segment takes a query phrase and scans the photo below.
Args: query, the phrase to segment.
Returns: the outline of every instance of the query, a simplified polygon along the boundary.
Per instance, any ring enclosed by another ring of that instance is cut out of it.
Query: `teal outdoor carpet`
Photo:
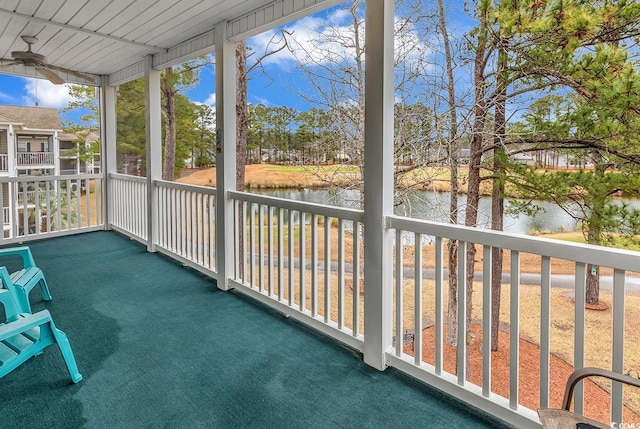
[[[145,247],[115,232],[98,232],[29,243],[37,264],[45,273],[54,300],[45,303],[37,287],[31,293],[32,310],[49,309],[57,326],[68,334],[83,380],[75,386],[71,382],[58,349],[52,346],[0,380],[0,427],[4,429],[23,428],[410,428],[496,428],[502,424],[390,369],[382,373],[364,364],[356,354],[236,292],[218,291],[214,281],[161,255],[148,253]]]

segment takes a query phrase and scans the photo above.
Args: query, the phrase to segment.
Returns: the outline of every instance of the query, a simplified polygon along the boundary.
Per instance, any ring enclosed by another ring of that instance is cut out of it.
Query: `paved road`
[[[551,281],[551,286],[556,287],[573,289],[575,286],[575,279],[573,275],[556,274],[552,274]],[[522,273],[520,276],[520,283],[524,285],[540,285],[541,281],[541,276],[538,274]],[[627,292],[640,293],[640,277],[626,277],[625,287]],[[613,276],[600,276],[600,290],[611,290],[613,285]],[[510,282],[510,273],[504,273],[502,277],[503,284]],[[476,277],[482,278],[482,273],[475,273]]]
[[[573,275],[557,274],[552,274],[551,279],[551,286],[554,287],[572,289],[575,287],[575,279]],[[541,275],[534,273],[520,273],[520,284],[525,285],[530,285],[539,286],[541,283]],[[633,293],[640,293],[640,278],[627,276],[625,284],[626,291]],[[613,276],[600,276],[600,290],[611,290],[613,285]],[[430,279],[435,279],[435,270],[424,270],[423,274],[423,278]],[[511,279],[510,273],[503,273],[502,278],[502,283],[506,284],[510,283]],[[414,275],[414,269],[405,269],[404,274],[405,278],[412,278]],[[482,271],[476,271],[474,274],[474,280],[479,281],[483,280]],[[445,270],[444,276],[447,278],[449,270]]]
[[[574,275],[552,274],[551,287],[573,289],[575,285]],[[520,273],[520,284],[525,285],[540,285],[541,281],[540,274],[532,273]],[[640,294],[640,277],[633,277],[627,276],[625,286],[627,292]],[[612,290],[613,280],[612,276],[600,276],[600,290]],[[426,268],[423,272],[423,279],[435,279],[435,270]],[[404,268],[403,275],[406,280],[414,277],[414,269],[410,268]],[[508,284],[511,279],[510,273],[503,273],[502,278],[503,283]],[[475,281],[482,281],[482,271],[475,271],[474,276]],[[352,273],[352,264],[346,262],[344,268],[346,273]],[[324,262],[320,261],[317,265],[319,273],[324,271]],[[337,271],[338,267],[337,262],[331,262],[331,271]],[[283,267],[288,269],[288,261],[286,257],[283,260]],[[273,267],[277,267],[277,257],[273,257]],[[299,269],[299,262],[296,258],[294,262],[294,267]],[[305,268],[310,269],[312,264],[308,260]],[[445,280],[448,276],[448,270],[444,269],[444,274]],[[363,271],[363,267],[361,264],[360,272],[362,276]],[[266,256],[265,263],[267,263]]]

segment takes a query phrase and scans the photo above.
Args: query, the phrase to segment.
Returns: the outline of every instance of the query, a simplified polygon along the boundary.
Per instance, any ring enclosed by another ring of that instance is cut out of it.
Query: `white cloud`
[[[343,26],[350,18],[347,11],[340,9],[325,17],[315,16],[308,16],[298,20],[283,28],[288,33],[287,38],[290,44],[289,49],[285,49],[264,59],[263,64],[268,65],[275,65],[285,69],[289,68],[298,61],[296,57],[302,60],[306,53],[319,61],[323,61],[321,57],[316,59],[328,50],[333,51],[339,48],[327,40],[338,34],[345,33],[346,36],[351,29]],[[271,30],[248,39],[248,44],[253,50],[256,56],[260,56],[281,46],[281,39],[280,30]]]
[[[204,104],[208,105],[211,107],[215,107],[216,103],[216,93],[211,93],[204,102]]]
[[[216,104],[216,93],[211,93],[204,102],[197,101],[193,101],[194,104],[199,105],[207,105],[215,110]],[[269,107],[273,107],[275,105],[267,99],[259,96],[255,96],[252,98],[256,101],[252,104],[262,104]]]
[[[265,98],[257,96],[253,97],[255,100],[255,105],[261,104],[267,107],[274,107],[275,105]]]
[[[285,49],[264,59],[263,64],[275,66],[287,70],[291,69],[297,63],[309,65],[321,65],[331,63],[341,64],[353,62],[356,53],[353,44],[355,28],[350,10],[343,8],[338,8],[325,15],[306,16],[283,28],[290,35],[286,36],[289,42],[289,49]],[[425,67],[424,60],[434,53],[425,45],[413,24],[406,23],[404,19],[396,16],[396,59],[410,64],[415,64],[422,61],[421,67]],[[248,44],[253,50],[256,57],[272,50],[278,46],[281,39],[280,30],[272,30],[260,34],[248,40]],[[365,38],[365,21],[360,21],[357,29],[362,44]]]
[[[216,105],[216,95],[215,93],[211,93],[205,100],[206,101],[197,101],[191,100],[193,104],[200,105],[206,105],[212,108],[213,109],[215,109]]]
[[[68,86],[66,84],[62,85],[55,85],[46,80],[30,78],[25,78],[25,89],[28,93],[23,98],[24,105],[32,106],[36,104],[36,101],[39,107],[48,107],[61,108],[66,107],[73,98],[70,94]]]
[[[213,108],[214,107],[216,106],[216,93],[211,93],[203,103],[204,104],[209,106]]]
[[[351,18],[351,12],[349,9],[345,8],[335,8],[330,14],[328,19],[329,21],[337,23],[342,22],[348,22]]]

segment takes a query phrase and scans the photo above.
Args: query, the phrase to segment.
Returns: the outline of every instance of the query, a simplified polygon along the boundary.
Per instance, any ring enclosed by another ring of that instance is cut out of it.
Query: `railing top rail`
[[[387,223],[388,227],[401,230],[420,233],[426,235],[442,237],[472,243],[563,259],[584,263],[636,272],[640,271],[640,252],[563,241],[541,237],[537,237],[451,224],[428,221],[392,215],[387,217]]]
[[[71,174],[67,175],[54,175],[32,176],[4,177],[0,177],[0,183],[12,183],[29,182],[33,182],[56,181],[84,179],[102,179],[103,176],[100,174]]]
[[[228,197],[235,200],[243,201],[297,211],[331,217],[339,218],[350,221],[363,222],[364,216],[364,212],[360,210],[331,206],[315,203],[305,202],[286,199],[249,193],[245,192],[232,191],[228,191]]]
[[[197,192],[215,196],[217,193],[216,187],[211,187],[198,185],[194,185],[181,183],[162,180],[154,180],[153,183],[154,186],[180,190],[187,191]]]
[[[143,177],[130,175],[118,173],[109,173],[109,177],[115,179],[123,180],[128,181],[140,183],[146,183],[146,177]]]

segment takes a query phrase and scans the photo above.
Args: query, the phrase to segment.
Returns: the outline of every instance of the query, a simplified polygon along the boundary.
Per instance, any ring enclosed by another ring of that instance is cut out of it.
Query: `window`
[[[30,152],[31,146],[30,142],[26,141],[18,141],[18,143],[17,148],[18,152]]]

